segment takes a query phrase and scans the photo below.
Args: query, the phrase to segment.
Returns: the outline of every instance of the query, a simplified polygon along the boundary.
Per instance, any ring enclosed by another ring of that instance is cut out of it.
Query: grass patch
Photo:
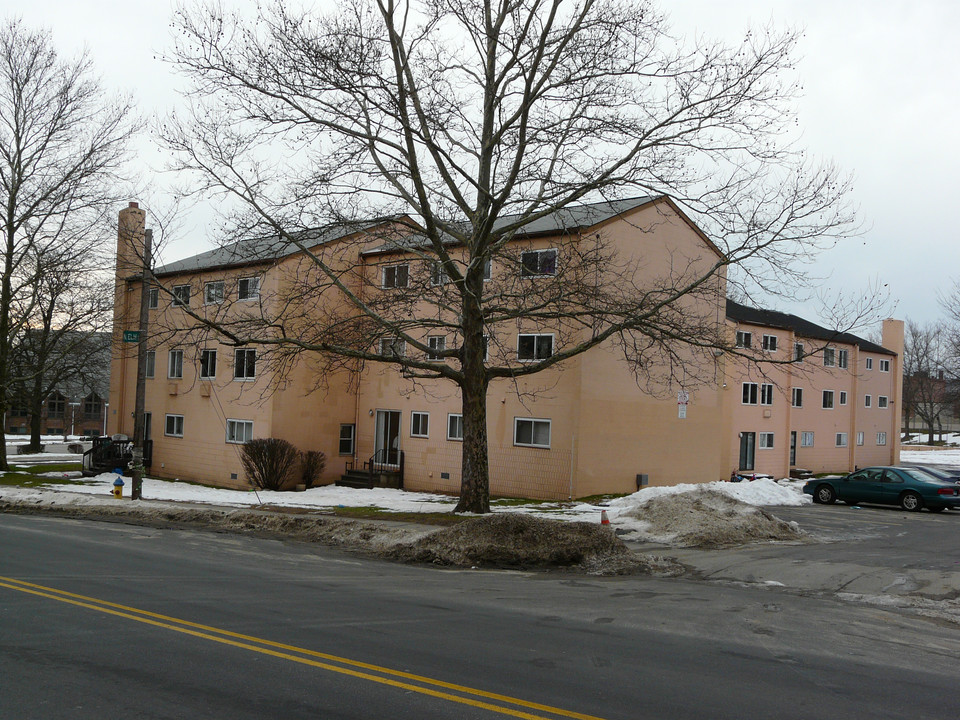
[[[35,476],[51,472],[78,472],[82,470],[82,463],[60,463],[25,466],[12,463],[11,466],[17,472],[28,473]]]

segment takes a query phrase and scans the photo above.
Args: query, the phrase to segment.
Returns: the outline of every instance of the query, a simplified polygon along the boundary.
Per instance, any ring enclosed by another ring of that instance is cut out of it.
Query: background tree
[[[172,59],[194,82],[192,114],[168,120],[162,134],[177,154],[176,169],[194,172],[197,191],[209,192],[229,208],[226,238],[269,237],[305,252],[300,295],[281,298],[241,324],[198,318],[198,327],[215,327],[227,340],[319,355],[325,363],[392,363],[412,378],[446,378],[459,391],[463,405],[462,489],[457,511],[488,512],[486,397],[490,382],[534,375],[604,343],[617,343],[650,388],[664,380],[647,373],[682,368],[695,383],[698,367],[711,368],[710,350],[730,350],[717,312],[728,278],[745,291],[764,290],[788,294],[804,286],[803,261],[850,230],[853,218],[843,200],[849,185],[832,166],[812,162],[788,142],[796,86],[790,74],[797,33],[763,29],[732,48],[704,40],[682,43],[670,35],[665,21],[650,2],[515,0],[497,2],[345,0],[334,14],[318,18],[275,3],[248,21],[211,6],[177,13],[180,40]],[[617,256],[604,237],[579,238],[581,221],[570,208],[584,202],[667,194],[701,226],[721,250],[718,255],[678,259],[652,286],[637,287],[634,277],[643,259]],[[378,297],[355,290],[373,282],[356,263],[358,246],[324,246],[316,229],[376,217],[399,217],[418,233],[414,241],[390,223],[356,226],[359,247],[402,250],[424,261],[404,293]],[[519,364],[515,349],[497,348],[498,329],[520,321],[550,327],[558,333],[550,356]],[[556,258],[558,273],[530,266],[523,243],[538,222],[559,216],[571,228]],[[433,331],[456,341],[438,352],[426,343]],[[489,262],[517,271],[484,283]],[[322,292],[339,302],[318,304]]]
[[[903,364],[903,400],[906,429],[909,431],[911,418],[918,418],[928,430],[928,444],[933,445],[942,419],[949,416],[957,401],[955,389],[955,375],[951,371],[947,331],[942,323],[920,324],[907,320]]]
[[[103,230],[113,224],[113,213],[123,188],[119,174],[127,144],[137,126],[129,99],[107,95],[94,75],[90,59],[85,55],[69,60],[59,58],[49,32],[31,30],[15,19],[0,26],[0,223],[2,262],[0,269],[0,413],[7,410],[12,389],[12,351],[37,317],[43,278],[72,266],[90,268],[92,257],[99,257],[103,268],[107,263]],[[0,449],[0,469],[8,468],[4,445]],[[60,265],[49,265],[54,256]]]

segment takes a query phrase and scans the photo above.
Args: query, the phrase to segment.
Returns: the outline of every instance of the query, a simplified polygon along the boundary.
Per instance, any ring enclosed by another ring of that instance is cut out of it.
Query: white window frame
[[[427,354],[427,360],[433,362],[441,362],[445,360],[441,355],[446,349],[445,340],[446,342],[446,337],[437,335],[438,336],[428,336],[427,343],[430,350]]]
[[[879,372],[890,372],[890,360],[886,359],[879,359]]]
[[[406,345],[405,341],[399,338],[381,338],[378,345],[379,355],[387,357],[405,357],[406,353]]]
[[[800,342],[794,342],[794,362],[803,362],[804,356],[804,344]]]
[[[856,438],[856,446],[863,446],[865,438],[865,433],[862,431],[858,431]]]
[[[517,340],[517,360],[523,362],[534,362],[547,359],[553,356],[554,340],[554,333],[519,333]],[[521,344],[524,338],[533,338],[533,356],[524,356],[521,352]],[[549,353],[543,355],[543,349],[540,342],[545,338],[549,338]]]
[[[340,425],[338,440],[338,455],[343,456],[354,456],[356,429],[355,423],[344,423]],[[344,450],[344,443],[349,442],[349,450]],[[349,431],[345,434],[345,430]]]
[[[485,282],[491,280],[492,276],[492,258],[488,258],[484,261],[483,270],[483,279]]]
[[[431,265],[431,276],[430,281],[432,286],[440,286],[450,282],[450,278],[445,267],[441,261],[433,261]]]
[[[803,408],[803,389],[798,387],[794,387],[791,391],[791,407],[798,408]]]
[[[261,280],[260,276],[243,277],[238,279],[237,292],[238,290],[238,300],[247,302],[259,300]],[[243,290],[246,283],[246,291]]]
[[[215,305],[222,304],[225,296],[224,291],[224,281],[213,281],[205,283],[204,288],[204,305]]]
[[[182,438],[184,435],[184,416],[175,414],[165,414],[164,435],[168,437],[175,437]],[[170,425],[172,419],[173,424],[172,433]]]
[[[815,433],[812,431],[801,431],[801,447],[814,447],[815,437]]]
[[[145,378],[155,378],[156,355],[156,351],[152,350],[146,351],[145,364]]]
[[[171,307],[188,307],[190,303],[191,285],[186,284],[172,286],[171,291]]]
[[[865,369],[868,370],[872,370],[873,368],[873,358],[865,358]]]
[[[743,405],[757,405],[759,401],[759,387],[758,383],[752,382],[744,382],[742,385],[742,392],[741,399]]]
[[[884,409],[888,408],[889,403],[888,396],[878,395],[877,409]]]
[[[849,364],[849,351],[846,349],[839,349],[837,352],[837,366],[842,369],[847,369]]]
[[[774,449],[774,432],[758,432],[758,449]]]
[[[381,271],[381,288],[386,289],[403,289],[409,287],[409,263],[396,263],[382,266]]]
[[[454,441],[463,442],[463,421],[462,414],[457,414],[451,413],[447,415],[447,426],[446,439],[450,441]]]
[[[885,446],[887,443],[887,433],[884,431],[877,431],[877,446]]]
[[[410,437],[425,438],[429,438],[429,413],[420,411],[411,411]]]
[[[736,333],[736,337],[735,346],[738,348],[750,349],[752,346],[752,332],[739,330]]]
[[[848,438],[846,432],[837,432],[835,435],[835,447],[841,448],[848,446]]]
[[[236,381],[252,381],[256,379],[256,362],[257,364],[256,350],[251,348],[236,348],[234,354],[234,360],[233,379]],[[248,374],[249,364],[247,358],[252,353],[253,360],[252,374]],[[243,359],[241,362],[241,355]]]
[[[843,406],[847,405],[847,391],[839,391],[839,397],[838,401],[839,406]]]
[[[869,394],[865,394],[864,399],[864,407],[867,408],[871,408],[872,406],[872,396]]]
[[[159,305],[159,287],[150,287],[148,290],[148,296],[147,305],[148,309],[158,309]]]
[[[558,259],[559,257],[557,248],[545,248],[543,249],[525,251],[521,253],[521,277],[527,278],[546,277],[551,277],[557,274]],[[553,268],[552,272],[544,272],[543,267],[544,263],[540,258],[551,254],[553,257]],[[526,258],[534,255],[537,257],[535,269],[531,269],[527,263]]]
[[[773,402],[774,389],[774,385],[769,383],[765,383],[760,385],[760,405],[767,406],[772,406]]]
[[[226,422],[226,427],[225,442],[229,444],[244,444],[253,438],[253,434],[254,422],[249,420],[233,419],[228,418]]]
[[[776,352],[778,348],[778,336],[767,334],[762,335],[762,349],[766,352]]]
[[[514,430],[513,445],[521,447],[529,447],[549,449],[551,447],[552,433],[552,420],[543,418],[528,418],[514,417]],[[529,443],[519,442],[518,435],[520,425],[530,423],[530,432],[531,440]],[[545,424],[547,429],[547,440],[546,444],[534,442],[537,426]]]
[[[171,349],[168,353],[168,370],[167,379],[183,379],[183,350],[177,349]]]
[[[823,367],[836,367],[836,348],[832,347],[825,347],[823,351]]]
[[[206,348],[201,350],[200,356],[199,377],[202,379],[214,379],[216,376],[217,354],[217,350]],[[205,364],[204,359],[212,357],[212,375],[210,372],[211,369],[209,359]]]
[[[822,390],[822,409],[826,409],[831,410],[835,408],[835,392],[832,390]],[[829,398],[829,405],[828,402],[828,396]]]

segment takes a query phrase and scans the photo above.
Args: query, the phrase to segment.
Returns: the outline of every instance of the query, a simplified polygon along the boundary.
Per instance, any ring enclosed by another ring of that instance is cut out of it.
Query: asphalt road
[[[406,567],[347,555],[323,547],[251,537],[32,516],[0,515],[0,717],[7,718],[561,718],[668,718],[956,718],[956,662],[960,652],[959,626],[881,609],[757,586],[637,577],[601,579],[571,576]]]

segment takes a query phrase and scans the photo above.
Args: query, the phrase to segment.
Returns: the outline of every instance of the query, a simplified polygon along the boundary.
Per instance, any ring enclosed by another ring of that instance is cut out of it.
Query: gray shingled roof
[[[841,333],[816,324],[795,315],[776,311],[753,308],[727,298],[726,307],[726,315],[730,320],[774,328],[791,330],[798,336],[813,339],[845,343],[857,346],[864,351],[895,356],[897,354],[874,343],[849,333]]]

